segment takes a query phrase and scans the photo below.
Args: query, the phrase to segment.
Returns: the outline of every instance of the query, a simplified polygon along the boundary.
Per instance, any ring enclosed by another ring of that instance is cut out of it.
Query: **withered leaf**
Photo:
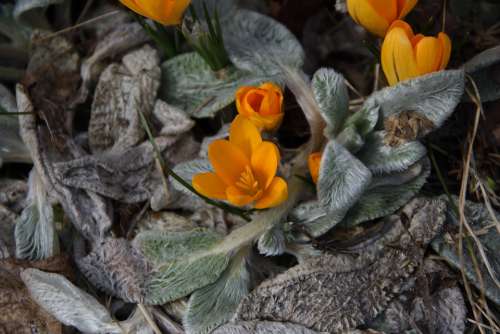
[[[460,334],[465,332],[465,320],[467,316],[467,311],[464,300],[455,276],[445,265],[427,258],[414,280],[410,280],[404,289],[405,291],[389,305],[385,312],[375,319],[369,326],[385,333],[404,333],[413,329],[421,333],[438,334]]]
[[[64,153],[58,151],[49,136],[47,129],[38,126],[34,115],[35,107],[32,103],[30,97],[23,86],[19,85],[16,88],[17,95],[18,111],[30,113],[20,116],[20,132],[23,140],[30,152],[35,166],[48,192],[57,199],[75,227],[86,238],[92,240],[100,239],[112,225],[111,208],[109,201],[94,193],[64,186],[57,179],[54,173],[54,163],[73,159],[84,155],[82,149],[77,146],[73,139],[63,134],[65,148]]]
[[[227,324],[220,327],[211,333],[214,334],[317,334],[318,332],[311,330],[299,325],[291,323],[286,323],[267,321],[246,321],[240,322]]]
[[[422,137],[432,131],[435,127],[434,123],[424,115],[414,112],[407,111],[397,114],[388,116],[384,121],[384,127],[386,131],[384,142],[390,146],[398,146]]]
[[[337,332],[354,328],[373,319],[386,308],[389,302],[398,295],[404,283],[414,272],[423,258],[425,248],[442,227],[445,217],[445,203],[439,200],[415,199],[402,209],[401,216],[391,216],[383,222],[384,226],[380,233],[371,239],[353,246],[348,253],[330,254],[326,253],[296,266],[273,279],[266,281],[242,301],[236,315],[236,320],[269,320],[296,323],[318,331]],[[403,220],[409,220],[409,227],[404,226]]]
[[[66,186],[91,191],[110,198],[128,203],[135,203],[147,200],[152,196],[153,190],[157,185],[154,181],[154,174],[157,170],[154,162],[155,156],[153,147],[150,142],[145,142],[139,146],[118,151],[107,152],[99,155],[86,156],[78,159],[54,164],[54,173],[58,182]],[[175,140],[170,138],[160,137],[155,141],[161,150],[172,144]]]
[[[129,302],[142,303],[144,299],[146,278],[150,275],[150,266],[145,259],[127,240],[123,239],[107,238],[100,244],[96,244],[92,252],[85,257],[77,260],[78,266],[82,272],[92,284],[109,294],[123,299]]]
[[[140,120],[140,112],[146,115],[152,113],[159,85],[161,73],[159,65],[159,56],[156,50],[147,45],[124,56],[121,64],[110,64],[101,75],[94,96],[89,127],[89,145],[93,154],[112,150],[119,152],[138,144],[144,137],[145,133]]]

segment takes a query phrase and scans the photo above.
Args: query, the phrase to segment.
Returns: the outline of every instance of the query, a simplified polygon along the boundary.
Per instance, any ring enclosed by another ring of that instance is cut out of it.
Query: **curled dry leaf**
[[[299,325],[291,323],[284,323],[268,321],[244,321],[242,322],[232,323],[224,325],[212,332],[212,334],[318,334],[318,332],[311,330]]]
[[[37,170],[48,192],[57,199],[77,230],[88,239],[93,240],[101,239],[105,232],[112,226],[111,203],[94,193],[66,187],[58,182],[54,174],[53,163],[70,160],[81,157],[85,154],[69,134],[68,127],[71,127],[73,108],[80,102],[79,89],[79,57],[71,44],[61,37],[55,37],[38,44],[28,66],[28,71],[22,85],[18,83],[16,90],[18,112],[27,113],[19,116],[21,137],[29,150]],[[35,114],[44,121],[39,126]],[[59,66],[52,66],[55,62]]]
[[[103,290],[110,295],[118,297],[129,302],[142,303],[145,295],[145,290],[146,278],[151,275],[151,268],[144,257],[125,239],[107,238],[102,243],[96,245],[92,252],[85,257],[77,260],[78,267],[93,285]]]
[[[351,329],[372,320],[385,309],[391,300],[399,294],[405,282],[415,271],[422,260],[426,246],[439,232],[444,222],[445,203],[439,200],[415,199],[404,207],[400,216],[392,216],[385,220],[379,234],[371,239],[354,246],[345,254],[325,254],[304,262],[271,280],[266,281],[242,301],[236,315],[236,320],[270,320],[296,323],[318,331],[336,332]],[[402,222],[406,220],[410,221],[407,228]]]
[[[121,64],[114,63],[108,66],[101,75],[94,96],[89,127],[89,145],[93,153],[99,153],[110,151],[120,152],[137,144],[143,140],[145,133],[140,121],[140,114],[149,115],[153,110],[161,75],[159,64],[159,56],[156,50],[147,45],[142,48],[134,51],[124,56]]]
[[[421,269],[414,279],[408,281],[403,293],[390,304],[383,314],[370,323],[370,327],[386,333],[404,333],[413,329],[422,333],[437,334],[464,334],[467,311],[463,297],[455,277],[446,266],[441,263],[432,260],[426,259]]]
[[[83,61],[81,68],[81,75],[85,86],[87,86],[93,81],[97,79],[100,73],[99,70],[102,65],[101,63],[107,58],[115,56],[140,45],[148,41],[149,37],[142,27],[137,22],[119,22],[119,24],[114,26],[112,29],[105,34],[102,34],[91,56]]]
[[[0,204],[0,259],[9,258],[15,254],[15,243],[14,236],[15,222],[17,218],[16,214],[6,207]]]
[[[27,182],[21,180],[2,178],[0,181],[0,204],[8,207],[15,212],[20,212],[25,205],[25,200],[28,190]]]

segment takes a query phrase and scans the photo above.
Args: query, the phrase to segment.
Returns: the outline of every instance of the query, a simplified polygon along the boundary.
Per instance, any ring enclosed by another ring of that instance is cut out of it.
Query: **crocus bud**
[[[236,94],[236,104],[238,112],[241,116],[251,121],[255,126],[261,130],[265,130],[270,131],[276,129],[280,125],[284,115],[283,110],[283,94],[281,88],[270,82],[262,84],[258,87],[248,86],[244,86],[239,88]]]
[[[321,152],[315,152],[311,154],[310,153],[308,160],[308,165],[310,174],[314,183],[317,183],[318,178],[319,174],[320,165],[322,154]]]
[[[404,18],[413,8],[416,4],[418,0],[347,0],[348,11],[352,18],[359,24],[372,33],[381,37],[384,37],[388,29],[394,21]]]
[[[381,51],[382,65],[383,70],[390,85],[394,85],[399,82],[405,80],[433,72],[445,69],[449,62],[451,51],[451,40],[445,33],[440,32],[437,37],[430,37],[419,34],[415,36],[411,28],[405,21],[396,21],[391,26],[384,40]]]
[[[184,12],[192,0],[120,0],[121,3],[138,14],[147,17],[164,25],[176,25],[180,24]]]

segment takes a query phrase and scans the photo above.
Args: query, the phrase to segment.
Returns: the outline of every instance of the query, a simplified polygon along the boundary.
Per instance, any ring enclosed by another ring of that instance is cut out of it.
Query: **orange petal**
[[[249,204],[253,202],[255,198],[255,196],[250,196],[247,194],[241,191],[236,187],[235,186],[231,186],[226,189],[226,193],[227,199],[231,204],[238,206],[244,206]]]
[[[398,18],[398,5],[397,0],[368,0],[368,1],[378,14],[385,18],[387,22],[392,22]]]
[[[308,165],[310,173],[314,183],[317,183],[318,178],[319,174],[321,160],[322,156],[322,152],[317,152],[310,154],[308,160]]]
[[[239,148],[245,154],[249,161],[250,161],[252,154],[258,146],[262,143],[262,139],[259,131],[255,125],[251,121],[244,117],[239,114],[233,121],[230,128],[230,142]]]
[[[255,87],[246,86],[242,86],[237,90],[236,95],[236,105],[238,113],[247,117],[252,115],[256,112],[252,109],[254,108],[249,107],[248,102],[246,101],[248,93],[255,89]]]
[[[143,16],[148,16],[146,12],[133,0],[120,0],[121,3],[133,11]]]
[[[184,13],[187,8],[191,2],[191,0],[168,0],[166,1],[171,3],[169,10],[170,9],[167,15],[164,19],[163,23],[167,25],[176,25],[180,24]]]
[[[395,28],[402,28],[405,32],[408,37],[409,40],[413,40],[415,37],[412,27],[406,22],[402,20],[395,20],[390,26],[388,30],[389,31]]]
[[[398,8],[399,18],[401,19],[405,17],[415,6],[417,4],[417,0],[398,0]]]
[[[397,82],[418,76],[418,72],[414,54],[411,42],[408,37],[408,33],[405,29],[398,27],[390,29],[382,45],[382,67],[385,74],[390,85],[395,85]]]
[[[251,159],[251,166],[255,176],[261,188],[263,189],[267,188],[275,176],[276,174],[280,157],[276,145],[270,142],[262,142],[253,153]]]
[[[442,70],[446,68],[448,64],[450,58],[452,46],[452,43],[450,39],[446,33],[440,32],[438,35],[438,40],[440,41],[442,48],[442,57],[441,61],[439,65],[439,69]]]
[[[389,26],[389,21],[382,16],[376,11],[368,0],[348,0],[348,10],[353,19],[359,24],[372,33],[381,37],[384,36]]]
[[[269,186],[265,191],[260,199],[255,202],[255,208],[262,209],[274,207],[279,205],[283,203],[288,197],[288,188],[287,184],[285,180],[279,177],[275,177]]]
[[[208,157],[218,177],[228,186],[234,184],[239,178],[242,172],[247,165],[249,165],[249,160],[241,149],[226,140],[216,140],[209,145],[208,150]]]
[[[284,113],[279,113],[281,114],[271,115],[262,116],[258,114],[256,114],[248,118],[253,124],[260,129],[266,130],[267,131],[271,131],[277,129],[281,123],[283,119],[284,115]]]
[[[227,186],[215,173],[209,172],[207,173],[201,173],[194,176],[192,180],[192,184],[195,189],[200,193],[205,196],[212,198],[223,200],[227,198],[226,194],[226,190]]]
[[[261,103],[259,113],[260,115],[265,116],[278,114],[282,112],[283,95],[281,89],[277,86],[270,82],[262,84],[259,88],[265,92],[264,98]]]
[[[437,38],[431,37],[423,37],[417,44],[415,48],[415,54],[417,66],[420,75],[430,73],[435,71],[439,68],[442,57],[442,47],[440,42]]]

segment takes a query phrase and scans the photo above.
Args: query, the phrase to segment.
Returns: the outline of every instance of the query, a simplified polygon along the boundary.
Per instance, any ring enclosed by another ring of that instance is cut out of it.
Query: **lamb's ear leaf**
[[[346,119],[343,128],[347,128],[351,127],[355,129],[362,137],[365,137],[375,129],[380,120],[380,106],[373,104],[368,104],[364,103],[366,104],[359,110]]]
[[[134,240],[134,246],[142,251],[145,257],[152,262],[155,268],[146,283],[146,302],[152,304],[161,304],[184,297],[196,290],[215,282],[228,265],[230,257],[226,252],[217,250],[217,244],[221,238],[213,231],[196,229],[192,231],[172,233],[163,233],[151,231],[140,233]]]
[[[229,265],[222,274],[217,281],[211,284],[197,290],[191,295],[183,321],[184,327],[187,334],[206,334],[210,333],[216,328],[230,320],[234,314],[241,300],[248,294],[250,287],[250,273],[248,272],[246,257],[250,249],[244,248],[233,257]]]
[[[354,126],[348,126],[343,129],[338,135],[335,139],[338,143],[347,149],[350,153],[355,154],[365,145],[365,139],[357,131]]]
[[[41,179],[34,168],[30,174],[29,183],[28,181],[29,189],[28,196],[29,204],[22,212],[15,227],[16,253],[16,257],[20,259],[41,260],[57,255],[59,252],[59,245],[58,236],[55,228],[54,215],[53,209]]]
[[[363,222],[386,216],[395,212],[413,198],[421,189],[430,173],[430,164],[427,158],[425,158],[402,173],[389,174],[373,178],[370,188],[366,191],[356,204],[351,208],[342,221],[342,226],[353,226]]]
[[[372,179],[372,175],[368,168],[345,148],[332,139],[327,145],[323,152],[318,180],[318,197],[326,212],[335,218],[330,221],[330,223],[318,230],[318,233],[324,233],[341,220],[347,212],[359,199],[368,187]]]
[[[372,108],[379,105],[384,118],[397,115],[402,112],[408,111],[415,112],[419,114],[432,122],[435,128],[440,127],[444,122],[452,113],[460,101],[464,92],[464,82],[465,74],[463,70],[449,70],[432,73],[402,82],[394,86],[385,88],[372,94],[365,102],[363,108]]]
[[[269,80],[268,77],[260,76],[256,76],[250,72],[238,69],[231,65],[226,68],[219,73],[215,73],[203,59],[203,58],[196,53],[185,53],[177,56],[168,60],[162,64],[162,83],[159,92],[159,96],[171,105],[184,111],[190,116],[196,118],[214,117],[217,112],[233,103],[237,89],[241,86],[257,85]]]
[[[279,224],[262,234],[258,241],[258,249],[260,253],[266,256],[275,256],[283,254],[285,251],[286,245],[285,241],[286,238],[284,233],[283,226]]]
[[[63,324],[76,327],[80,332],[101,334],[108,333],[122,333],[121,328],[114,322],[106,308],[98,302],[95,298],[74,285],[62,275],[54,273],[47,273],[36,269],[30,268],[22,271],[21,276],[33,299],[44,309],[51,314]]]
[[[224,42],[231,61],[237,67],[249,71],[258,75],[273,76],[280,75],[282,70],[280,66],[285,66],[295,68],[301,68],[305,59],[304,51],[300,43],[296,38],[284,25],[269,17],[256,12],[243,9],[238,9],[227,25],[224,30]]]
[[[471,76],[478,88],[482,103],[497,100],[500,96],[500,46],[496,46],[480,53],[472,58],[463,65],[465,72]]]
[[[315,99],[318,104],[320,112],[329,127],[328,133],[335,134],[341,127],[349,110],[349,97],[347,87],[344,81],[344,77],[333,69],[321,68],[314,75],[311,84]]]
[[[417,162],[424,157],[426,153],[426,147],[417,141],[412,141],[393,147],[384,143],[385,131],[377,131],[372,133],[366,138],[366,142],[363,147],[356,155],[370,170],[374,174],[379,175],[385,173],[401,172]]]
[[[204,229],[192,229],[194,230],[175,232],[168,232],[153,230],[145,231],[138,234],[132,242],[134,247],[140,250],[143,255],[153,264],[158,265],[199,252],[203,251],[213,246],[223,238],[212,230]]]

